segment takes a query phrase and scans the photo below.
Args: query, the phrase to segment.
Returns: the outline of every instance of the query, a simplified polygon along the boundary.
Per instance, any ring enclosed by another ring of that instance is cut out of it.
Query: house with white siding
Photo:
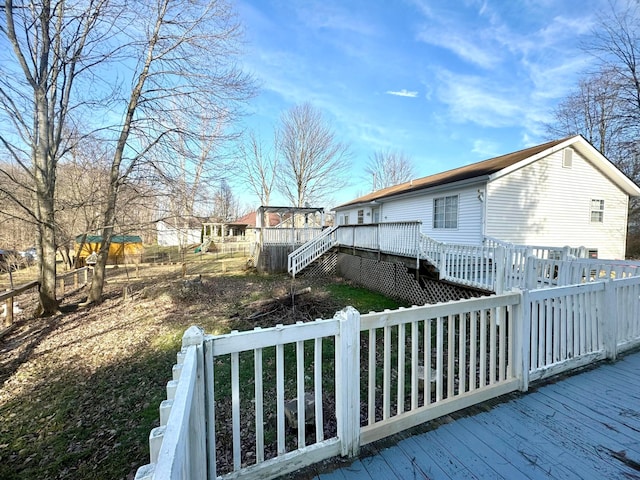
[[[586,246],[591,255],[609,259],[621,259],[625,257],[628,206],[630,197],[640,197],[640,189],[580,135],[554,141],[376,191],[353,200],[335,208],[337,225],[345,225],[411,221],[421,221],[421,232],[438,241],[458,244],[481,245],[489,238],[520,245],[566,246]]]

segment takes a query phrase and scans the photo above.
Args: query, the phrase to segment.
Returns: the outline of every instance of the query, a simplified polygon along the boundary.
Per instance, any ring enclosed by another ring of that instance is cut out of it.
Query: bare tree
[[[309,104],[305,103],[293,107],[282,115],[278,132],[278,151],[281,158],[278,188],[294,206],[304,207],[306,203],[313,203],[327,200],[330,195],[344,187],[350,182],[348,173],[350,156],[349,147],[337,139],[335,133],[319,111]]]
[[[58,303],[55,290],[56,264],[55,260],[56,250],[55,191],[57,162],[67,153],[69,139],[65,134],[73,114],[78,114],[83,102],[73,102],[81,78],[85,77],[91,66],[103,59],[101,49],[105,36],[110,30],[110,18],[105,17],[106,0],[88,0],[80,2],[18,1],[6,0],[0,11],[0,33],[8,42],[11,53],[0,72],[0,143],[8,153],[12,165],[16,165],[26,174],[27,182],[24,187],[30,191],[32,202],[27,204],[6,188],[3,193],[35,224],[37,231],[37,249],[40,260],[40,301],[42,313],[51,314],[57,311]],[[0,189],[18,180],[6,169],[2,174]]]
[[[136,66],[132,79],[132,86],[124,109],[123,122],[119,126],[110,171],[107,201],[103,217],[102,242],[87,303],[101,301],[109,246],[113,235],[118,195],[122,186],[150,156],[151,152],[161,144],[168,151],[173,136],[179,135],[188,139],[201,138],[202,132],[191,128],[188,118],[211,118],[213,124],[234,119],[238,111],[238,103],[248,98],[252,91],[251,80],[236,67],[235,61],[240,32],[240,27],[229,5],[223,0],[199,0],[183,1],[161,0],[156,3],[133,4],[136,22],[143,23],[129,33],[133,38],[123,51]],[[187,120],[180,122],[175,121],[176,114]]]
[[[594,56],[598,63],[598,71],[594,74],[587,74],[580,82],[577,89],[562,101],[554,113],[554,121],[548,128],[549,133],[556,137],[560,135],[582,134],[624,173],[636,183],[640,182],[640,13],[640,5],[637,1],[623,0],[619,1],[611,0],[607,11],[601,14],[600,19],[589,40],[583,46],[586,51]],[[630,225],[639,224],[640,204],[632,198],[629,214]]]
[[[260,205],[269,205],[271,194],[274,188],[277,174],[279,167],[278,160],[274,150],[267,147],[261,139],[254,132],[250,132],[247,137],[245,143],[241,144],[239,156],[242,167],[242,175],[244,184],[256,195],[259,201]],[[273,143],[277,146],[277,138]]]
[[[383,151],[376,151],[369,160],[365,168],[366,177],[371,181],[372,191],[381,189],[409,181],[415,176],[414,167],[410,159],[405,153],[395,150],[390,149]]]
[[[238,217],[240,209],[238,199],[237,199],[228,183],[224,180],[222,180],[218,189],[214,194],[213,201],[213,209],[210,213],[210,216],[220,222],[224,222],[232,220]]]

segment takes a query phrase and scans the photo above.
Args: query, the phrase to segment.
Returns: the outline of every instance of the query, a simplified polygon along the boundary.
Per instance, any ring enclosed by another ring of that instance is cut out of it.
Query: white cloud
[[[391,95],[405,97],[415,98],[419,95],[417,91],[409,91],[405,89],[402,89],[398,91],[387,91],[384,93]]]
[[[354,15],[340,3],[333,4],[325,0],[310,3],[306,2],[299,3],[296,7],[298,18],[302,23],[316,30],[329,30],[350,32],[367,36],[376,34],[376,30],[374,26],[363,18]]]
[[[489,81],[485,77],[458,75],[442,69],[438,74],[439,78],[438,98],[449,107],[449,116],[458,123],[471,122],[484,127],[499,127],[512,126],[519,123],[519,119],[523,116],[523,108],[519,105],[517,92],[509,91],[508,87]]]
[[[500,154],[500,146],[498,143],[482,139],[478,139],[473,142],[472,152],[478,154],[479,157],[486,158],[492,158]]]
[[[484,47],[477,37],[473,37],[468,31],[462,32],[457,32],[451,29],[449,25],[442,28],[425,27],[417,36],[417,39],[423,42],[449,50],[460,58],[468,62],[486,69],[494,67],[500,60],[500,56],[495,53],[496,49],[489,49]]]

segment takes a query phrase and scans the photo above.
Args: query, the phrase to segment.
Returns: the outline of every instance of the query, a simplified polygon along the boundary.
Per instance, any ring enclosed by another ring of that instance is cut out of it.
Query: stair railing
[[[293,277],[311,263],[328,251],[337,244],[337,238],[336,231],[339,227],[335,226],[326,230],[317,237],[301,246],[288,255],[288,271]]]

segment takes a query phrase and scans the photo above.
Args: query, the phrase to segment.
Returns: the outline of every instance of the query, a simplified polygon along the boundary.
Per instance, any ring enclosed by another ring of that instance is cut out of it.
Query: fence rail
[[[137,471],[137,479],[194,478],[170,468],[169,464],[185,465],[184,461],[170,461],[159,457],[199,459],[211,478],[272,478],[335,455],[356,455],[360,446],[423,422],[517,389],[527,391],[529,382],[604,358],[614,359],[620,351],[640,345],[640,277],[602,280],[560,288],[517,291],[500,295],[361,315],[349,306],[331,319],[218,336],[201,335],[202,362],[180,361],[192,347],[193,330],[183,339],[183,351],[175,368],[185,375],[203,380],[202,394],[192,396],[199,406],[174,401],[168,418],[161,405],[161,421],[187,432],[181,438],[196,439],[157,444],[158,435],[151,434],[151,463]],[[192,452],[193,441],[200,445],[204,436],[207,456]],[[168,398],[184,387],[174,381],[168,384]],[[200,417],[188,412],[207,411]]]
[[[2,304],[1,315],[3,317],[2,328],[0,328],[0,338],[10,332],[14,326],[14,316],[16,308],[16,297],[20,296],[32,290],[38,290],[40,283],[39,281],[32,281],[0,294],[0,304]],[[82,287],[88,283],[90,276],[89,267],[82,267],[82,268],[61,274],[56,276],[57,294],[63,296],[70,286],[76,289]]]

